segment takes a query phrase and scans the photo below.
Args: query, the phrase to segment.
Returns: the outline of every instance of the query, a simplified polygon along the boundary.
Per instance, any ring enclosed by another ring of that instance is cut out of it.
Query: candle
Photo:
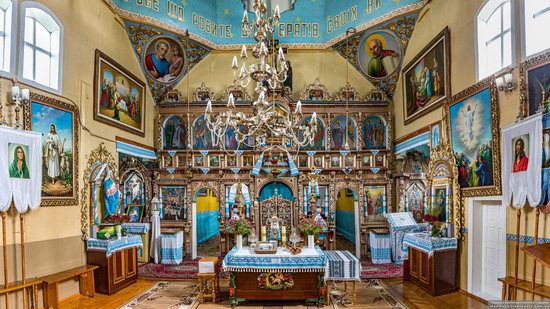
[[[284,225],[282,225],[281,230],[282,235],[286,235],[286,226]]]
[[[29,100],[30,96],[30,92],[29,89],[22,89],[21,93],[22,95],[22,99],[25,100]]]
[[[12,89],[12,97],[14,97],[14,98],[19,96],[20,90],[21,89],[17,86],[13,86]]]
[[[266,241],[266,228],[267,227],[263,226],[261,228],[261,241]]]

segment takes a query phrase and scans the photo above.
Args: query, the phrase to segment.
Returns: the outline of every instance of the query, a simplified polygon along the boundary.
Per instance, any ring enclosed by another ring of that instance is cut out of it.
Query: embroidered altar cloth
[[[129,236],[127,237],[122,237],[120,240],[116,239],[101,239],[91,238],[87,240],[87,251],[105,251],[108,258],[115,252],[134,247],[142,247],[143,245],[141,236]]]
[[[431,237],[428,233],[409,233],[404,236],[403,241],[403,247],[413,247],[419,250],[426,252],[431,257],[435,251],[444,251],[457,250],[458,243],[456,238]]]
[[[276,254],[256,254],[253,250],[248,247],[243,247],[240,249],[234,247],[225,257],[222,265],[225,271],[244,272],[274,272],[278,271],[285,272],[324,272],[327,265],[327,258],[323,251],[318,247],[313,249],[309,248],[304,248],[300,254],[295,255],[279,247]]]
[[[146,234],[149,232],[150,228],[150,223],[124,223],[120,226],[127,229],[127,233],[130,234]]]
[[[360,281],[361,268],[361,264],[359,260],[353,254],[348,251],[324,251],[327,258],[327,267],[325,273],[325,280],[346,281]]]

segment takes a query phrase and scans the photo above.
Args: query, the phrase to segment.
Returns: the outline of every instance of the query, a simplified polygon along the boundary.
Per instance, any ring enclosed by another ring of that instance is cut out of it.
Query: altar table
[[[184,238],[183,235],[183,231],[179,231],[175,233],[165,234],[161,234],[160,238],[161,246],[161,264],[174,264],[176,265],[181,263],[183,258],[183,242]]]
[[[303,300],[320,304],[325,303],[325,294],[324,275],[327,265],[327,257],[319,247],[313,249],[305,248],[297,256],[282,248],[278,248],[277,254],[257,254],[246,246],[240,249],[234,248],[225,256],[222,266],[230,274],[230,305],[236,305],[246,300]]]

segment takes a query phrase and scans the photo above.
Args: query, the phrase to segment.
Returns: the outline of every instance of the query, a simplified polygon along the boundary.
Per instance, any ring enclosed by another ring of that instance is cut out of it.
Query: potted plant
[[[128,215],[124,214],[114,213],[116,214],[109,215],[105,220],[105,222],[111,223],[115,223],[116,225],[117,238],[121,240],[122,234],[122,229],[121,224],[123,223],[130,222],[130,218]]]
[[[237,246],[239,249],[242,248],[243,240],[243,236],[246,236],[250,235],[251,231],[251,225],[249,221],[245,219],[237,218],[232,218],[227,222],[226,229],[227,232],[236,235],[237,242]]]
[[[314,248],[315,242],[315,236],[319,234],[323,229],[323,225],[321,221],[316,220],[312,217],[308,218],[307,217],[303,217],[300,221],[298,227],[299,231],[304,234],[307,235],[308,239],[308,248]]]

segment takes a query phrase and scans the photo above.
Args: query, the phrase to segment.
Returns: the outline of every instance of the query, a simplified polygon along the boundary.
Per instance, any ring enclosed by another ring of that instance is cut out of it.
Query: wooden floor
[[[452,293],[436,297],[431,296],[415,285],[409,282],[405,283],[400,279],[383,279],[382,282],[388,289],[391,294],[410,308],[442,308],[446,309],[465,308],[470,308],[474,309],[487,307],[486,305],[463,293],[459,292]],[[117,308],[133,299],[154,285],[157,282],[143,279],[139,279],[137,283],[121,291],[110,296],[97,293],[95,299],[82,299],[78,297],[72,298],[62,303],[59,309],[86,308]]]

